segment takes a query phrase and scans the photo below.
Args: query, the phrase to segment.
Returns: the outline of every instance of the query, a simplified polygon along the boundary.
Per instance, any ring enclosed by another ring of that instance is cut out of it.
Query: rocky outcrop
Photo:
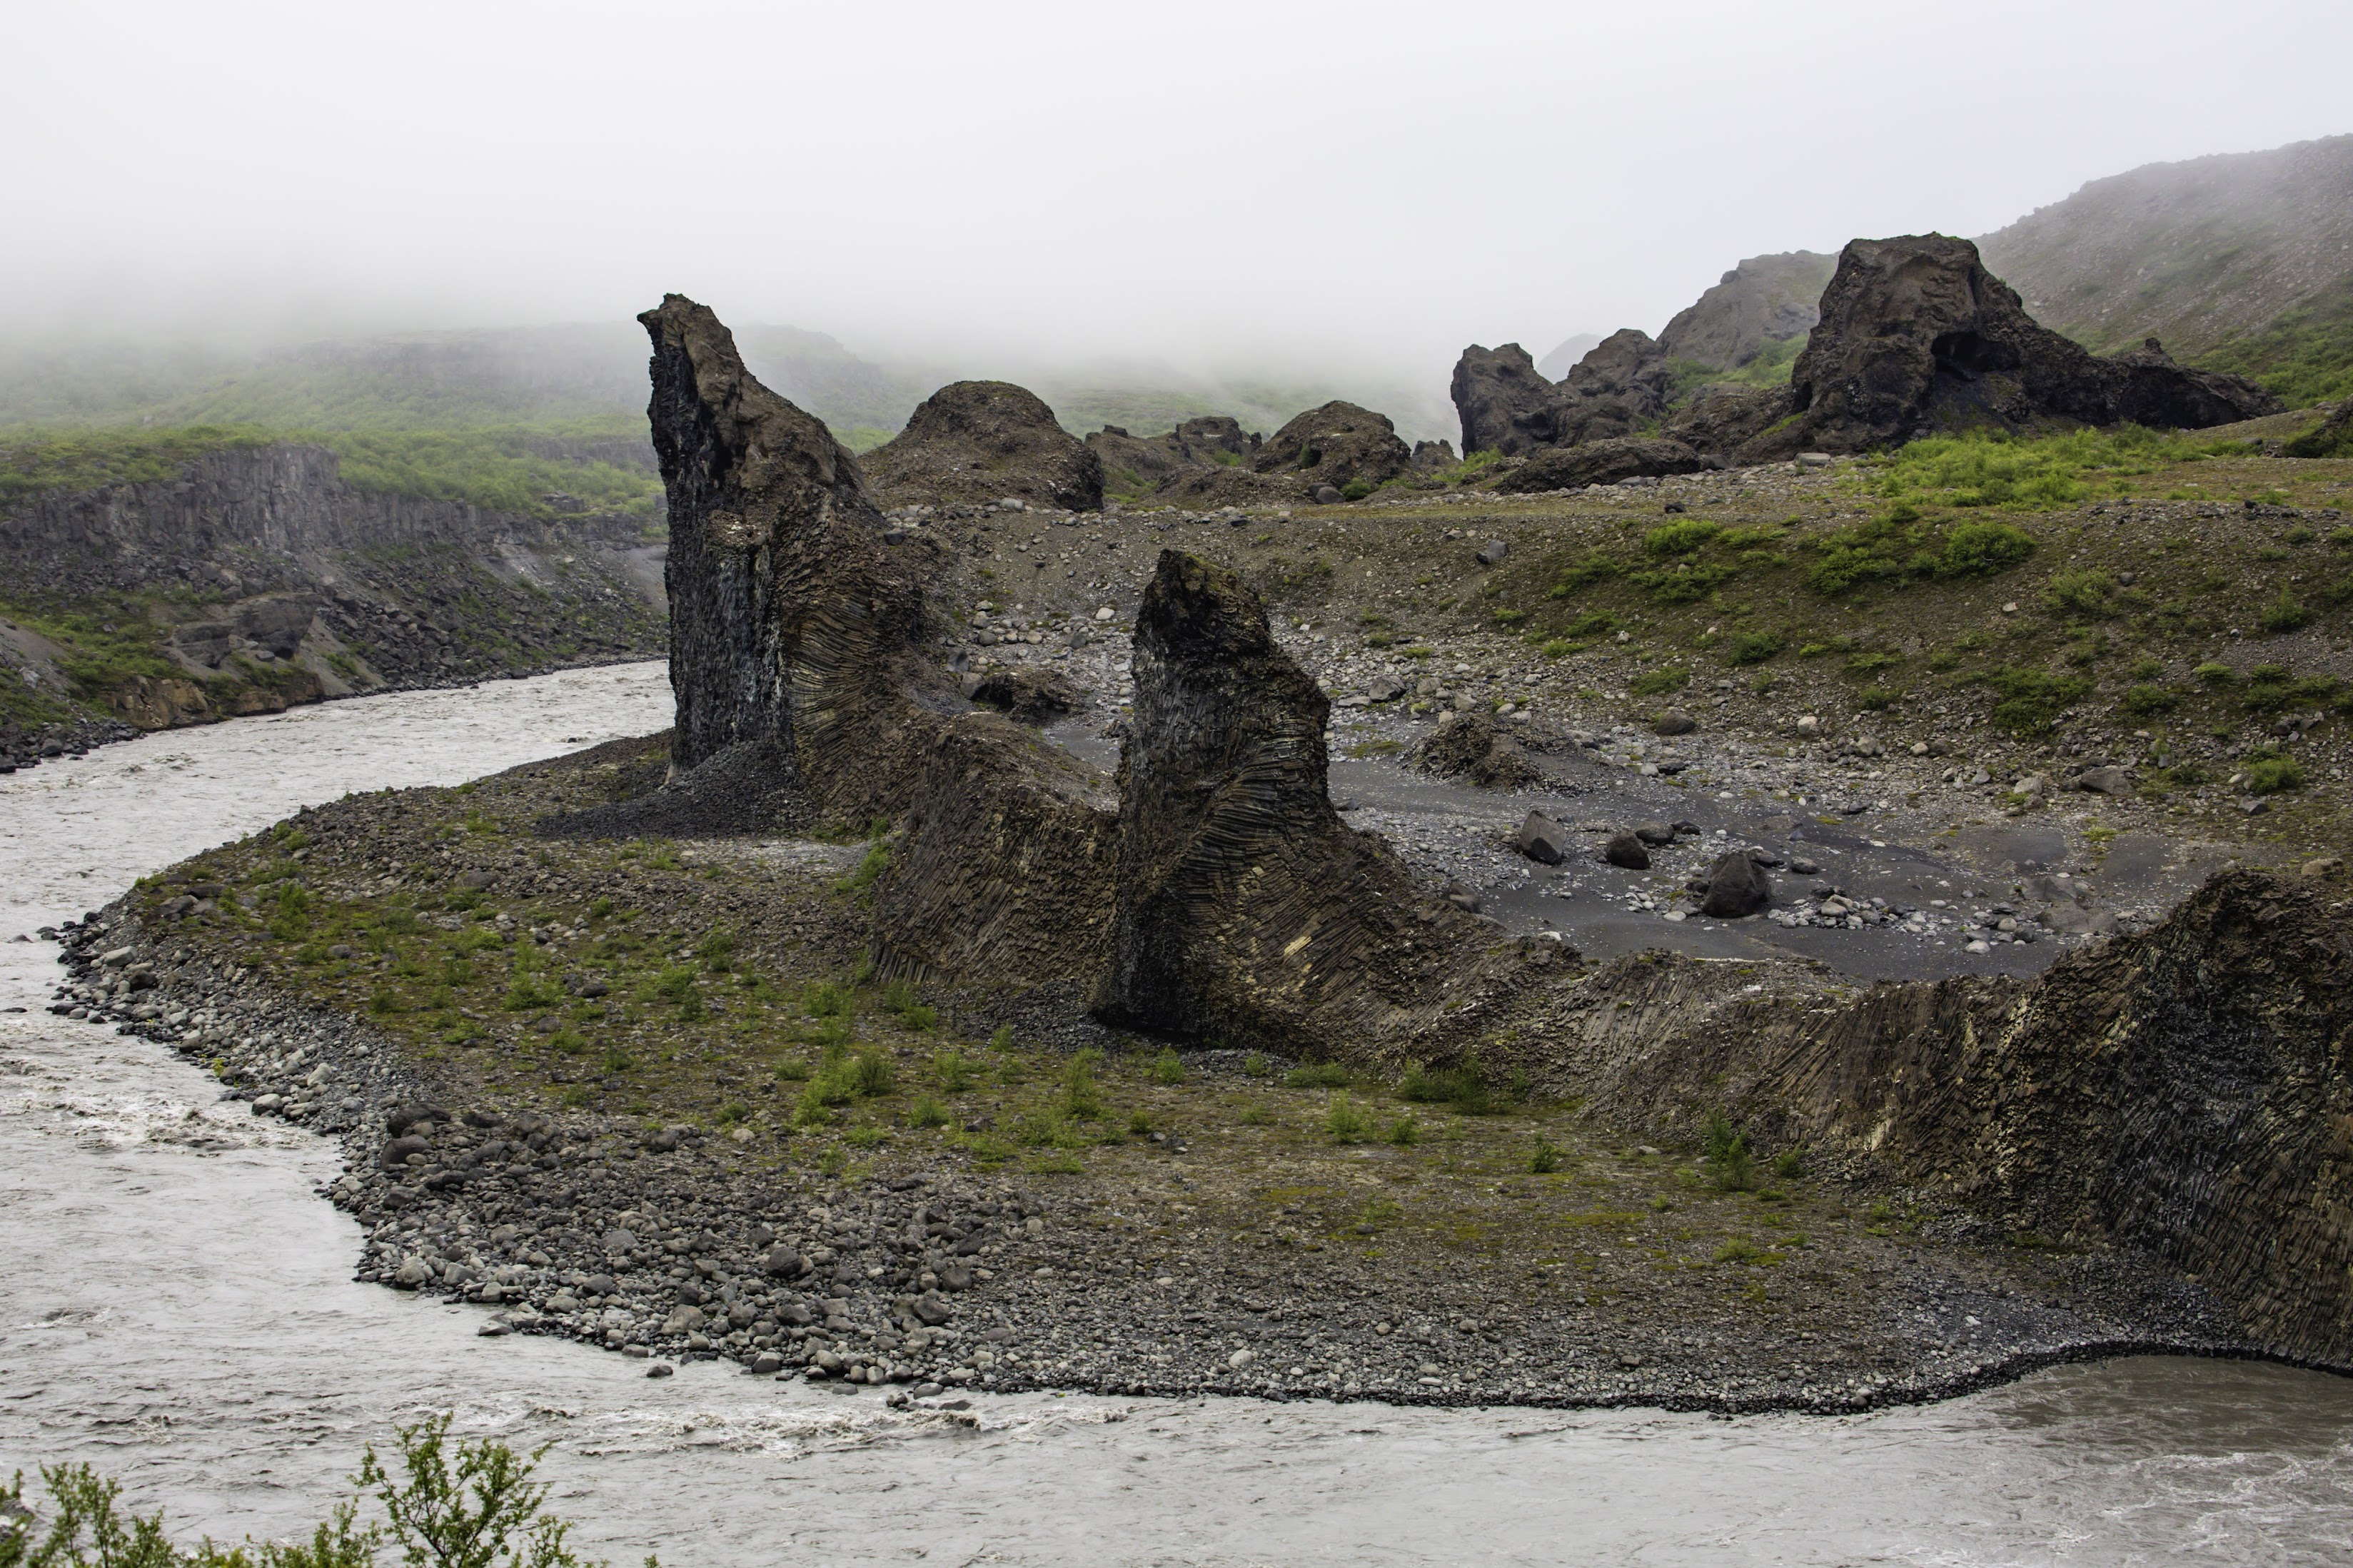
[[[1405,474],[1412,465],[1412,450],[1396,434],[1393,423],[1386,416],[1337,399],[1293,417],[1263,444],[1251,464],[1255,472],[1344,489],[1355,481],[1376,486]]]
[[[1462,426],[1464,451],[1495,450],[1509,455],[1631,435],[1666,411],[1673,376],[1664,350],[1645,333],[1628,328],[1601,340],[1558,384],[1546,382],[1519,344],[1506,344],[1492,352],[1473,344],[1457,363],[1451,392]]]
[[[2299,458],[2324,458],[2353,456],[2353,397],[2349,397],[2336,405],[2317,425],[2285,444],[2284,450],[2286,456]]]
[[[1633,1121],[1684,1127],[1721,1108],[1778,1143],[1810,1145],[1943,1193],[2007,1230],[2073,1245],[2115,1243],[2158,1255],[2233,1306],[2253,1338],[2287,1354],[2353,1364],[2353,928],[2347,903],[2318,883],[2241,871],[2214,879],[2153,931],[2073,951],[2031,983],[1972,978],[1881,986],[1849,1005],[1826,1005],[1808,984],[1780,1002],[1741,1001],[1688,961],[1628,960],[1596,982],[1597,1004],[1566,1082]]]
[[[1577,446],[1541,448],[1496,481],[1493,488],[1499,492],[1525,494],[1611,484],[1629,478],[1657,477],[1695,472],[1710,465],[1703,454],[1683,441],[1653,437],[1609,438]]]
[[[1085,445],[1099,457],[1110,489],[1141,492],[1158,489],[1171,479],[1187,472],[1248,465],[1262,446],[1262,437],[1243,430],[1238,420],[1227,416],[1204,416],[1185,421],[1167,433],[1156,437],[1136,437],[1122,427],[1107,426],[1085,437]]]
[[[1517,942],[1492,942],[1481,923],[1421,887],[1379,837],[1346,827],[1328,797],[1324,733],[1329,700],[1273,642],[1262,607],[1233,574],[1187,555],[1166,551],[1144,598],[1135,631],[1134,712],[1120,770],[1116,904],[1108,969],[1095,1007],[1106,1020],[1187,1037],[1362,1060],[1441,1048],[1462,1005],[1526,963]]]
[[[1032,393],[1007,382],[957,382],[943,387],[917,407],[898,437],[865,456],[864,469],[879,498],[888,505],[981,503],[1009,498],[1068,510],[1100,510],[1103,495],[1103,467],[1096,453],[1060,426],[1050,408]]]
[[[1931,235],[1850,242],[1821,302],[1821,319],[1792,370],[1789,396],[1796,418],[1751,440],[1743,457],[1757,459],[1807,449],[1852,451],[1901,443],[1932,432],[1991,425],[2019,430],[2058,422],[2197,428],[2276,412],[2277,399],[2243,378],[2179,367],[2153,342],[2126,355],[2103,360],[2031,319],[2015,292],[1987,270],[1968,241]]]
[[[1836,258],[1802,251],[1746,258],[1667,323],[1658,341],[1668,357],[1716,370],[1733,370],[1748,363],[1770,344],[1788,342],[1807,334],[1819,318],[1819,299],[1834,274]]]
[[[1525,751],[1486,713],[1474,711],[1443,717],[1436,729],[1410,752],[1410,762],[1417,769],[1442,778],[1461,778],[1481,787],[1510,790],[1541,784],[1544,776]]]

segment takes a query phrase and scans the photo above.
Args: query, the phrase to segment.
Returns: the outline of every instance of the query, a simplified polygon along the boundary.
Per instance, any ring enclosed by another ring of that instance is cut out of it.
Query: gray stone
[[[1713,918],[1736,919],[1754,915],[1769,907],[1771,896],[1769,880],[1765,872],[1745,851],[1733,851],[1719,858],[1711,869],[1701,912]]]
[[[1788,868],[1794,874],[1801,876],[1811,876],[1819,874],[1821,868],[1819,863],[1806,858],[1798,857],[1790,858]]]
[[[1611,837],[1606,844],[1603,852],[1603,859],[1611,866],[1632,870],[1647,870],[1651,863],[1649,852],[1641,841],[1632,834],[1620,833]]]
[[[2128,772],[2121,766],[2105,765],[2088,769],[2078,776],[2074,782],[2083,790],[2111,795],[2123,795],[2130,793],[2132,787]]]
[[[1662,736],[1676,736],[1689,733],[1697,729],[1697,722],[1687,713],[1676,709],[1669,709],[1661,715],[1655,725],[1655,732]]]
[[[1476,558],[1481,565],[1491,567],[1501,563],[1510,554],[1510,546],[1507,541],[1491,540],[1483,544],[1477,552]]]
[[[402,1262],[396,1273],[394,1282],[396,1287],[414,1290],[433,1279],[432,1268],[420,1258],[411,1257]]]
[[[1564,860],[1567,844],[1567,831],[1560,824],[1531,809],[1514,837],[1514,847],[1529,858],[1546,865],[1558,865]]]
[[[1632,830],[1633,836],[1646,846],[1663,847],[1672,843],[1676,836],[1672,826],[1662,822],[1651,821],[1637,825]]]
[[[1330,505],[1338,503],[1343,498],[1340,491],[1335,487],[1328,485],[1315,487],[1311,499],[1318,505]]]

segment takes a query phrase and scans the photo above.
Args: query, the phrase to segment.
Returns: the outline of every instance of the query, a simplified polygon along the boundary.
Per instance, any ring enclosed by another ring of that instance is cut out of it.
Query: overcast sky
[[[736,319],[799,323],[880,353],[1155,356],[1179,364],[1331,361],[1441,368],[1464,342],[1519,340],[1538,354],[1573,331],[1659,326],[1741,256],[1931,228],[1975,236],[2128,166],[2353,131],[2353,4],[1888,3],[1222,4],[594,4],[0,0],[0,268],[19,331],[89,322],[299,331],[619,318],[678,289]]]

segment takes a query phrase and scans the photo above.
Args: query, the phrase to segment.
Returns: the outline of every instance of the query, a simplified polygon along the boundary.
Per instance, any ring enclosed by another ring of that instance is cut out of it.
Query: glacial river
[[[479,1313],[352,1282],[357,1229],[312,1192],[337,1169],[332,1145],[216,1099],[207,1079],[161,1047],[45,1014],[56,950],[14,937],[103,903],[142,873],[347,791],[455,781],[667,722],[663,670],[649,664],[330,705],[145,739],[0,780],[0,1471],[87,1460],[191,1534],[279,1536],[302,1529],[391,1424],[448,1408],[464,1431],[552,1447],[545,1468],[588,1551],[628,1565],[655,1549],[670,1565],[886,1563],[1113,1564],[1474,1563],[2341,1563],[2353,1559],[2353,1383],[2271,1367],[2151,1359],[2046,1373],[1987,1395],[1857,1418],[1704,1418],[1640,1410],[1588,1414],[1036,1396],[983,1398],[960,1416],[886,1409],[879,1395],[822,1393],[700,1363],[651,1382],[638,1363],[554,1340],[476,1337]]]

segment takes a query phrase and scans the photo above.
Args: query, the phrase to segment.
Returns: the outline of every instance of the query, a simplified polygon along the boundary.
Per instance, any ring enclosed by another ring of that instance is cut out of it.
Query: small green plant
[[[1743,1237],[1734,1237],[1721,1244],[1714,1253],[1714,1260],[1718,1264],[1731,1263],[1754,1264],[1765,1257],[1765,1251],[1754,1243]]]
[[[724,973],[729,972],[739,942],[735,933],[728,928],[715,928],[704,935],[697,945],[696,952],[707,971],[712,973]]]
[[[723,1127],[747,1121],[753,1113],[749,1104],[740,1100],[726,1101],[715,1113],[717,1123]]]
[[[1370,1131],[1370,1118],[1345,1091],[1333,1096],[1326,1109],[1325,1128],[1335,1142],[1343,1144],[1354,1144],[1364,1141]]]
[[[2055,612],[2090,618],[2103,618],[2115,615],[2116,585],[2108,574],[2095,569],[2085,568],[2063,571],[2052,576],[2044,595],[2045,604]]]
[[[1431,1070],[1418,1063],[1410,1066],[1399,1080],[1397,1092],[1401,1099],[1419,1103],[1446,1103],[1463,1114],[1483,1115],[1494,1109],[1494,1096],[1476,1061],[1469,1059],[1457,1068]]]
[[[917,1128],[929,1129],[946,1125],[951,1118],[946,1108],[935,1096],[925,1094],[917,1099],[909,1112],[910,1123]]]
[[[1247,1077],[1262,1079],[1272,1076],[1274,1070],[1271,1060],[1261,1052],[1253,1050],[1246,1054],[1242,1065],[1242,1070]]]
[[[1127,1123],[1127,1130],[1131,1135],[1139,1136],[1148,1135],[1152,1130],[1149,1113],[1140,1109],[1131,1112]]]
[[[2218,661],[2205,661],[2197,666],[2192,672],[2194,678],[2208,685],[2220,686],[2231,684],[2237,679],[2237,671],[2230,665]]]
[[[932,1064],[934,1075],[943,1091],[952,1094],[959,1094],[969,1090],[976,1073],[976,1067],[957,1051],[951,1049],[935,1053]]]
[[[1643,535],[1643,549],[1653,557],[1672,557],[1687,555],[1700,550],[1724,531],[1720,523],[1699,519],[1683,519],[1650,530]]]
[[[1526,1160],[1526,1169],[1530,1173],[1544,1174],[1556,1172],[1562,1161],[1562,1151],[1548,1141],[1540,1137],[1535,1142]]]
[[[2297,759],[2274,752],[2253,755],[2245,767],[2250,794],[2263,795],[2301,790],[2306,785],[2306,775]]]
[[[2292,595],[2288,588],[2283,587],[2275,600],[2263,608],[2259,616],[2259,623],[2266,633],[2282,634],[2297,630],[2309,624],[2314,617],[2313,611]]]
[[[1147,1077],[1155,1083],[1168,1086],[1179,1085],[1185,1080],[1186,1071],[1182,1059],[1173,1048],[1164,1047],[1147,1068]]]
[[[1103,1116],[1104,1107],[1093,1070],[1103,1060],[1102,1052],[1090,1048],[1076,1052],[1066,1066],[1061,1083],[1060,1108],[1063,1114],[1073,1120],[1093,1120]]]
[[[1712,1111],[1704,1130],[1704,1142],[1710,1167],[1709,1179],[1718,1190],[1731,1192],[1748,1190],[1755,1185],[1754,1162],[1746,1131],[1736,1130],[1721,1110]]]
[[[811,1077],[811,1068],[807,1062],[798,1058],[788,1058],[776,1064],[773,1069],[773,1075],[777,1082],[804,1082]]]
[[[1667,665],[1643,671],[1630,682],[1629,689],[1634,696],[1644,697],[1662,695],[1683,689],[1689,683],[1690,671],[1680,666]]]
[[[1001,1025],[991,1035],[989,1044],[992,1049],[1000,1053],[1010,1051],[1014,1045],[1014,1032],[1010,1025]]]
[[[1287,1087],[1298,1089],[1345,1089],[1352,1081],[1352,1076],[1345,1068],[1334,1063],[1310,1063],[1295,1068],[1284,1075],[1283,1081]]]
[[[881,1097],[892,1093],[894,1087],[894,1074],[891,1060],[879,1050],[866,1049],[856,1053],[849,1062],[849,1084],[853,1095],[861,1099]]]
[[[1271,1114],[1264,1105],[1254,1102],[1244,1107],[1238,1119],[1245,1125],[1256,1127],[1271,1124],[1272,1119]]]
[[[1803,1171],[1804,1162],[1802,1152],[1795,1147],[1783,1151],[1775,1156],[1769,1163],[1769,1168],[1776,1175],[1785,1178],[1793,1178]]]
[[[1782,651],[1785,645],[1782,638],[1767,633],[1747,632],[1736,634],[1732,639],[1729,649],[1729,661],[1736,666],[1756,665],[1772,659]]]
[[[878,836],[872,839],[860,863],[853,870],[835,883],[835,891],[855,896],[862,900],[871,901],[876,885],[887,870],[891,863],[892,848],[886,838]]]
[[[1409,1111],[1394,1118],[1386,1131],[1385,1137],[1388,1142],[1402,1147],[1409,1147],[1418,1143],[1420,1136],[1419,1123]]]

